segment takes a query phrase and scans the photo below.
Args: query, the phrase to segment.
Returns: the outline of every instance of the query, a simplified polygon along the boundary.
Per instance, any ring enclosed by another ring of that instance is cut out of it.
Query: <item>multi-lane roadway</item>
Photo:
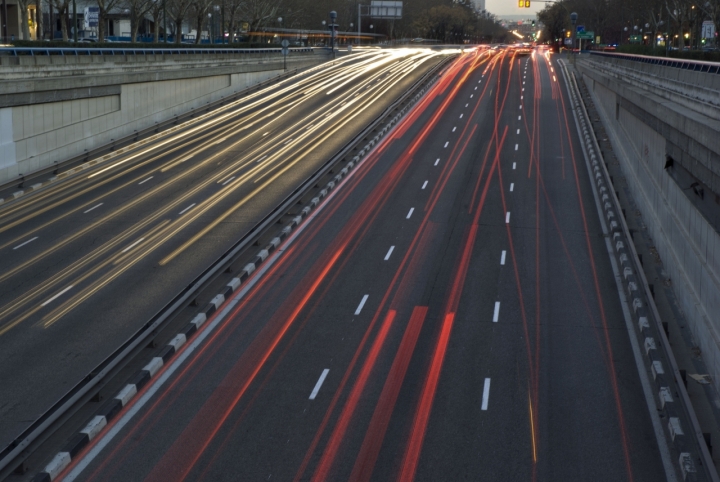
[[[280,249],[233,300],[233,308],[203,327],[201,344],[189,344],[61,474],[67,480],[420,480],[665,481],[660,451],[642,390],[577,134],[556,59],[544,51],[525,56],[502,50],[491,53],[483,50],[464,52],[425,97]],[[205,205],[193,195],[179,196],[170,209],[141,225],[154,209],[135,220],[140,228],[118,240],[102,258],[109,274],[183,225],[182,208],[192,216]],[[181,269],[209,237],[167,243],[154,254],[153,270]],[[66,279],[51,296],[72,285],[73,291],[40,312],[48,327],[62,325],[61,309],[87,289]],[[205,200],[222,192],[222,182],[243,176],[228,168],[208,181]],[[181,159],[165,160],[149,182],[175,171]],[[259,148],[243,160],[261,165],[265,151]],[[150,175],[137,173],[123,179],[133,187]],[[194,192],[194,183],[177,181],[177,191]],[[92,241],[100,250],[121,235]],[[21,309],[30,310],[52,298],[38,298]],[[146,295],[128,288],[127,303]],[[21,266],[32,255],[22,253],[11,266]],[[323,119],[317,115],[304,121],[308,125]],[[262,183],[265,170],[252,174]],[[87,201],[77,215],[94,206]]]
[[[320,66],[246,96],[114,156],[68,175],[36,192],[0,206],[0,430],[0,446],[4,446],[69,390],[299,185],[421,77],[453,51],[405,50],[382,51],[370,50]]]

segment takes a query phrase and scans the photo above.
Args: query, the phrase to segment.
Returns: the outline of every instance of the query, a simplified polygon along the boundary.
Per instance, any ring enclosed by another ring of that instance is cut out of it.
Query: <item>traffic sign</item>
[[[578,39],[589,40],[593,40],[594,38],[594,33],[593,31],[590,31],[586,32],[581,32],[577,33],[576,38]]]
[[[579,33],[584,33],[585,31],[585,26],[583,25],[578,25],[576,28],[576,32]]]
[[[289,53],[289,48],[287,47],[283,47],[282,50],[282,55],[287,56]]]
[[[284,49],[285,48],[289,47],[289,41],[287,39],[283,39],[281,43],[281,45]]]

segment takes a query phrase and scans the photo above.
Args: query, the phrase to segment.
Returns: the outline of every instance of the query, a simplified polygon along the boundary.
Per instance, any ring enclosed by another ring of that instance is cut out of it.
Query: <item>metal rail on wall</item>
[[[714,62],[695,60],[670,58],[666,57],[659,57],[631,54],[590,51],[588,52],[592,55],[615,58],[669,67],[708,73],[713,74],[720,74],[720,62]]]
[[[239,49],[227,48],[114,48],[110,47],[106,48],[42,47],[2,47],[0,51],[0,55],[9,55],[17,57],[21,55],[40,56],[49,56],[53,55],[66,56],[95,55],[161,55],[196,54],[200,55],[207,54],[268,54],[275,53],[279,54],[283,51],[280,47],[276,48]],[[300,53],[312,52],[317,49],[309,47],[303,48],[291,48],[290,51]]]

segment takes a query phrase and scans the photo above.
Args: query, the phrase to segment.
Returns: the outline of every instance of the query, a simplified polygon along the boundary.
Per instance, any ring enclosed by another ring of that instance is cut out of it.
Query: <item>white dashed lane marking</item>
[[[490,378],[485,378],[484,385],[482,400],[481,410],[486,411],[487,411],[488,407],[489,399],[490,384],[491,380]]]
[[[358,316],[361,312],[369,296],[368,294],[365,294],[361,300],[354,314]]]
[[[100,203],[92,207],[85,211],[84,210],[84,214],[88,213],[99,207],[103,205],[103,203]]]
[[[72,284],[52,297],[41,304],[42,307],[46,306],[64,294],[68,291],[73,288]]]
[[[36,236],[31,239],[24,242],[14,247],[13,250],[16,250],[38,239],[38,237]]]
[[[328,368],[324,369],[319,378],[309,397],[310,400],[314,400],[316,397],[323,383],[329,372]]]
[[[500,302],[498,301],[495,302],[493,317],[493,322],[498,322],[499,318],[500,306]]]

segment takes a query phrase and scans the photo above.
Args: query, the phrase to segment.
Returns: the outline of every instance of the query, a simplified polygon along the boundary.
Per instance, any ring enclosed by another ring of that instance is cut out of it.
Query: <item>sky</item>
[[[531,6],[529,9],[525,8],[519,8],[517,4],[517,0],[485,0],[485,9],[490,12],[500,17],[514,16],[519,15],[518,19],[523,18],[533,19],[540,10],[544,7],[545,3],[541,2],[534,2],[531,0]]]

